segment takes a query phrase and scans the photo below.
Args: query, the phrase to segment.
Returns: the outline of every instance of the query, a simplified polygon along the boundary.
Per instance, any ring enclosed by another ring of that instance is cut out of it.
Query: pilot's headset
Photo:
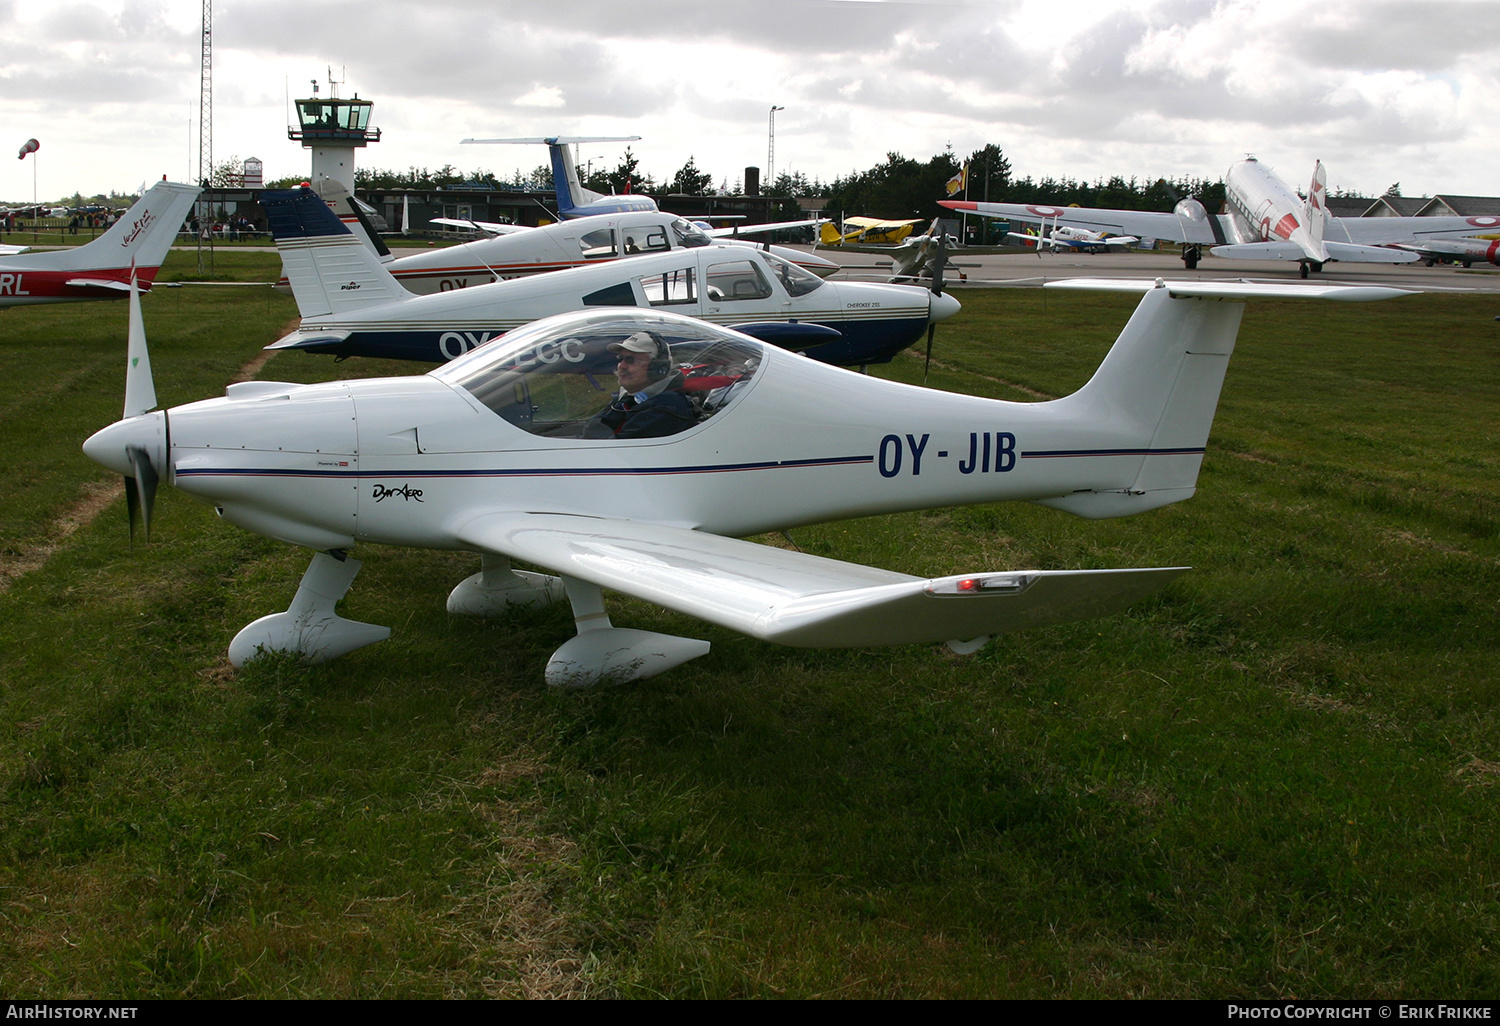
[[[610,343],[607,348],[612,354],[624,351],[651,355],[647,370],[648,386],[641,391],[649,396],[665,390],[677,381],[676,366],[669,346],[652,332],[641,330],[632,334],[621,342]]]

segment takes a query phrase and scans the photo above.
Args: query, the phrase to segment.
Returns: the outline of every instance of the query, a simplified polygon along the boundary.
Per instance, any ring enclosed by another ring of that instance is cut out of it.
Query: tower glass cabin
[[[287,127],[289,138],[303,143],[305,147],[329,145],[361,147],[380,140],[380,129],[368,127],[374,102],[368,100],[314,97],[295,101],[300,125]]]

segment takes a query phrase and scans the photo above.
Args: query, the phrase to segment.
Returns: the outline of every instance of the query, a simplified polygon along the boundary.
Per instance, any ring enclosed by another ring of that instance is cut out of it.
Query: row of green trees
[[[764,194],[790,201],[811,196],[826,199],[825,209],[889,218],[929,217],[939,212],[936,201],[947,196],[946,185],[968,166],[967,199],[1169,211],[1181,198],[1197,198],[1210,212],[1223,208],[1224,182],[1193,178],[1143,180],[1116,176],[1091,182],[1065,177],[1013,177],[1011,163],[997,144],[988,144],[962,159],[950,149],[921,162],[892,151],[876,166],[825,182],[798,172],[784,172],[761,188]],[[628,147],[615,168],[580,168],[584,186],[601,193],[742,194],[743,180],[721,179],[716,189],[713,175],[697,166],[693,156],[670,177],[659,178],[641,170],[639,158]],[[482,168],[463,173],[449,163],[434,171],[413,166],[403,171],[373,168],[356,169],[357,189],[507,188],[534,191],[553,187],[551,166],[541,165],[528,172],[517,169],[506,179]]]

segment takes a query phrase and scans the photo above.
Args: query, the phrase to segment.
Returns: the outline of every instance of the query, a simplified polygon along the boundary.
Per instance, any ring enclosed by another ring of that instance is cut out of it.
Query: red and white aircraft
[[[129,294],[132,269],[141,288],[148,289],[200,191],[200,187],[163,181],[154,185],[105,233],[88,244],[72,248],[0,257],[0,306],[124,298]]]
[[[1461,263],[1466,268],[1476,262],[1500,265],[1500,238],[1462,238],[1451,240],[1435,240],[1422,243],[1412,243],[1396,244],[1395,248],[1414,253],[1430,267],[1441,261]]]
[[[987,202],[939,201],[944,207],[975,212],[983,216],[1094,229],[1183,243],[1183,261],[1190,270],[1197,265],[1202,246],[1209,245],[1214,256],[1236,258],[1298,261],[1303,278],[1330,261],[1404,263],[1417,261],[1417,254],[1387,247],[1402,244],[1418,244],[1437,239],[1454,239],[1500,229],[1500,217],[1331,217],[1326,210],[1323,166],[1316,162],[1307,200],[1303,200],[1272,171],[1252,157],[1230,166],[1226,176],[1227,212],[1211,216],[1194,198],[1180,201],[1171,213]]]

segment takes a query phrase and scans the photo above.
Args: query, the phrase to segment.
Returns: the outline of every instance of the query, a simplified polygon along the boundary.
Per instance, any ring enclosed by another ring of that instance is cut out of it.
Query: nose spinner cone
[[[960,302],[949,293],[939,294],[932,294],[930,301],[930,322],[934,323],[945,320],[954,315],[962,308]]]
[[[83,444],[84,454],[96,462],[127,477],[135,477],[135,466],[129,450],[142,450],[149,455],[152,465],[163,466],[164,415],[158,411],[117,422],[104,428],[90,436]]]

